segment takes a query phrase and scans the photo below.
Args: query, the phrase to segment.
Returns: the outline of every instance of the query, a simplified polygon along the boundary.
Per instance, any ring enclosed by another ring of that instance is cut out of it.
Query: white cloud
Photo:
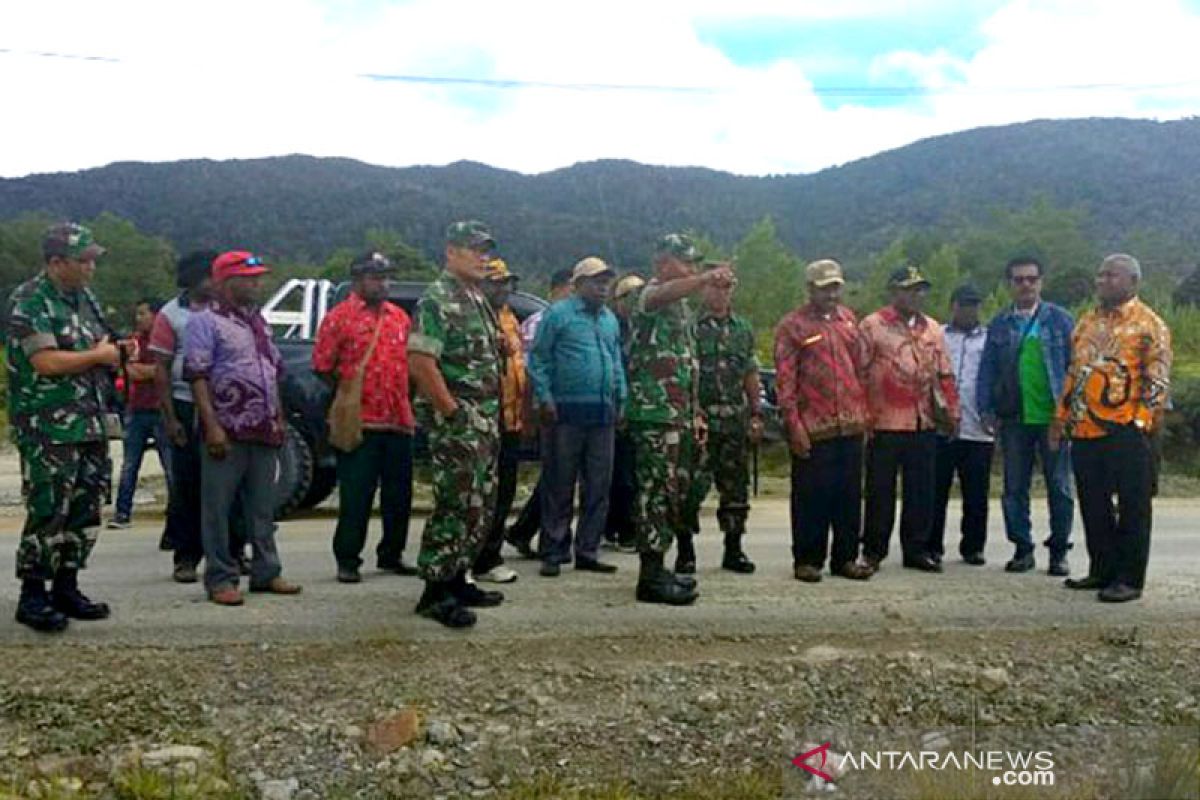
[[[695,34],[697,20],[858,18],[896,15],[895,4],[859,0],[849,3],[702,0],[595,4],[422,0],[334,13],[315,0],[211,0],[203,4],[124,0],[72,2],[53,1],[0,6],[0,48],[112,56],[121,63],[100,63],[22,55],[0,55],[0,76],[11,117],[0,131],[0,176],[75,169],[121,160],[253,157],[294,152],[346,156],[382,164],[444,163],[466,158],[524,171],[542,171],[589,159],[615,157],[664,164],[693,164],[751,174],[810,171],[944,132],[1041,117],[1185,115],[1200,112],[1200,75],[1189,56],[1200,35],[1200,15],[1179,1],[1148,0],[1138,3],[1016,0],[990,17],[979,30],[984,46],[965,60],[943,51],[898,50],[871,63],[871,77],[894,84],[920,83],[934,93],[903,107],[825,106],[798,62],[786,60],[752,68],[739,66]],[[364,80],[365,73],[498,78],[547,82],[706,87],[708,92],[568,91],[546,88],[500,90]],[[1184,84],[1160,90],[1061,90],[1049,86]],[[923,0],[907,7],[914,23],[946,0]]]

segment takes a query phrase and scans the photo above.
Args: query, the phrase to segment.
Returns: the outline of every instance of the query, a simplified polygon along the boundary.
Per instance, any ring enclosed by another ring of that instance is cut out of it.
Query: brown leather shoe
[[[210,601],[216,604],[224,606],[241,606],[244,602],[243,594],[236,587],[226,586],[210,592],[209,597]]]
[[[836,576],[853,580],[867,580],[874,574],[872,569],[864,565],[854,561],[849,561],[844,564],[834,573]]]
[[[881,560],[867,556],[863,556],[860,563],[873,574],[879,572],[881,568]]]
[[[276,577],[271,579],[268,583],[261,585],[251,585],[250,591],[257,593],[267,593],[283,595],[292,595],[299,594],[302,590],[301,586],[291,583],[281,577]]]
[[[799,564],[794,567],[794,576],[796,580],[812,583],[820,582],[822,578],[820,569],[811,565],[805,564]]]

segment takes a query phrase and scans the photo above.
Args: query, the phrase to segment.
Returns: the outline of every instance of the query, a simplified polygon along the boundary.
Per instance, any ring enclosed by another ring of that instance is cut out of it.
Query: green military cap
[[[45,260],[55,257],[83,260],[97,258],[107,251],[95,241],[91,229],[74,222],[63,222],[50,226],[43,235],[42,249]]]
[[[476,220],[465,220],[455,222],[449,225],[446,231],[446,241],[448,245],[478,249],[486,249],[495,247],[495,240],[484,223]]]
[[[672,233],[664,236],[658,241],[655,250],[655,255],[667,255],[689,263],[695,263],[702,260],[702,255],[690,237],[681,233]]]

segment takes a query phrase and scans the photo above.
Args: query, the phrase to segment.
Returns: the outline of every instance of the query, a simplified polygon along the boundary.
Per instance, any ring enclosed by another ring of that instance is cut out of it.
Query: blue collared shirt
[[[584,426],[614,425],[626,400],[627,388],[622,367],[619,326],[615,315],[603,305],[596,313],[589,312],[581,298],[571,297],[555,303],[542,315],[529,356],[527,367],[538,404],[554,403],[560,423]]]

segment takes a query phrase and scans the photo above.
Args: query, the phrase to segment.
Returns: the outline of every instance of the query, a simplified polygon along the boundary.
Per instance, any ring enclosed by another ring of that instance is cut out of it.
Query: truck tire
[[[330,496],[337,484],[337,472],[335,467],[322,467],[318,466],[314,470],[313,478],[308,491],[298,506],[302,509],[309,509],[318,505]]]
[[[282,520],[300,508],[312,485],[314,473],[314,461],[312,448],[299,429],[289,422],[286,427],[284,443],[280,450],[276,487],[276,497],[275,520]]]

